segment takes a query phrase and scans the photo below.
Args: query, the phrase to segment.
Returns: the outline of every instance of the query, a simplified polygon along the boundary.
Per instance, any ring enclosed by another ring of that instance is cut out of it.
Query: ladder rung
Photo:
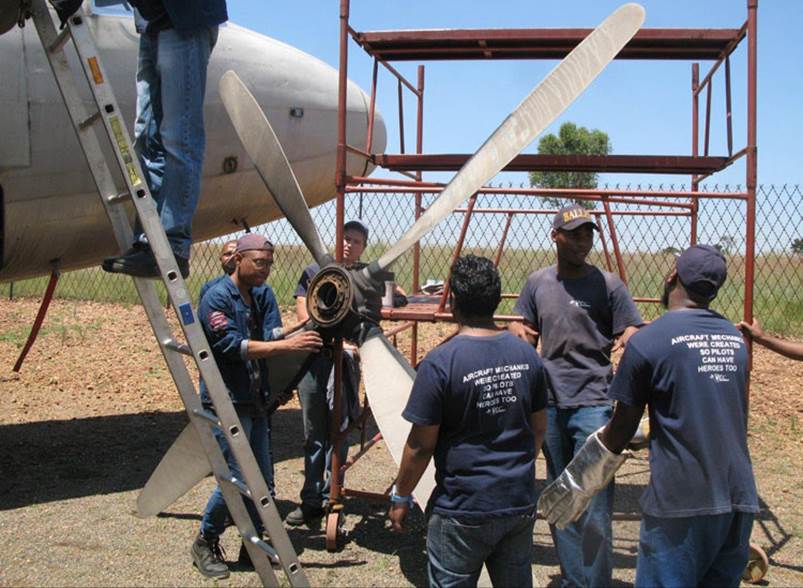
[[[244,496],[251,498],[251,492],[247,485],[235,477],[229,478],[221,478],[221,482],[231,485],[235,488]]]
[[[58,34],[52,43],[49,45],[48,50],[51,53],[55,53],[61,51],[64,45],[68,39],[71,35],[70,28],[65,26]]]
[[[95,112],[87,117],[83,120],[78,123],[79,129],[83,130],[90,126],[100,118],[101,114],[99,110],[96,110]]]
[[[107,203],[111,205],[119,204],[127,201],[131,199],[131,195],[128,191],[124,191],[114,195],[108,196],[106,199]]]
[[[280,564],[280,561],[277,550],[270,544],[258,537],[252,536],[248,536],[243,538],[260,548],[268,557],[272,563],[276,564]]]
[[[192,356],[193,354],[192,350],[188,345],[179,343],[172,339],[170,339],[164,342],[164,346],[168,349],[185,355]]]
[[[216,414],[210,411],[202,409],[193,409],[193,414],[207,421],[211,424],[215,426],[220,426],[220,422]]]

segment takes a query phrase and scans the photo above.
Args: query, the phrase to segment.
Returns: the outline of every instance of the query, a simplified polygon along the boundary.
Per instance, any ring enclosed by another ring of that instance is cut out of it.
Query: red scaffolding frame
[[[692,140],[691,155],[649,155],[565,156],[522,154],[515,158],[503,171],[584,171],[620,173],[690,174],[690,191],[566,190],[485,188],[472,195],[466,207],[456,211],[464,216],[453,259],[461,253],[468,225],[474,215],[488,213],[507,215],[494,261],[499,264],[512,218],[520,214],[550,214],[555,211],[539,208],[476,208],[478,193],[515,194],[525,197],[564,196],[601,202],[602,210],[594,212],[600,228],[603,217],[607,225],[610,244],[603,238],[602,247],[608,269],[613,269],[611,249],[621,278],[628,281],[618,241],[614,216],[625,214],[647,216],[688,216],[691,243],[696,243],[700,199],[740,200],[746,202],[745,247],[744,320],[752,321],[754,272],[757,169],[757,0],[746,0],[747,18],[739,28],[713,29],[641,29],[615,58],[626,60],[691,60]],[[336,253],[341,260],[345,193],[414,193],[415,219],[423,213],[422,194],[436,194],[443,185],[421,181],[423,171],[458,171],[471,154],[424,154],[423,149],[424,65],[418,65],[416,83],[409,82],[390,62],[397,61],[533,59],[561,59],[583,40],[592,29],[450,29],[358,32],[350,24],[350,0],[340,0],[340,28],[338,138],[336,172]],[[373,59],[373,67],[366,146],[364,150],[346,144],[346,97],[350,38]],[[372,144],[379,64],[397,81],[400,154],[372,153]],[[383,318],[405,322],[387,332],[392,338],[405,329],[411,330],[411,364],[415,365],[417,357],[418,321],[452,321],[445,290],[436,300],[383,311]],[[731,99],[731,55],[745,38],[747,42],[747,145],[734,153]],[[713,76],[724,64],[727,155],[709,155]],[[712,193],[699,190],[700,182],[744,157],[746,170],[745,191]],[[333,476],[327,531],[327,549],[335,549],[343,495],[385,499],[386,495],[342,488],[340,476]],[[374,165],[400,174],[402,179],[380,179],[347,175],[346,158],[348,151],[361,156]],[[403,93],[405,89],[413,93],[417,105],[415,153],[405,153]],[[363,435],[360,452],[341,467],[337,451],[333,451],[333,471],[343,472],[379,438],[366,443]],[[413,251],[413,293],[420,291],[420,247],[417,243]],[[660,211],[612,211],[611,202],[666,208]],[[336,345],[335,364],[336,397],[340,395],[341,345]],[[706,93],[701,153],[700,97]],[[714,62],[701,80],[698,59]],[[333,423],[340,423],[339,400],[335,397]],[[333,444],[342,444],[346,434],[333,434]],[[658,302],[653,298],[637,298],[641,302]],[[511,316],[498,316],[498,320],[516,320]],[[681,198],[685,201],[666,201]]]

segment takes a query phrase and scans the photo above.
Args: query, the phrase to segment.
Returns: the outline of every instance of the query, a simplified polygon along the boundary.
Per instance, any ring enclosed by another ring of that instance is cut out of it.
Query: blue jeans
[[[299,399],[301,404],[304,429],[304,483],[300,495],[302,503],[319,508],[328,498],[330,485],[333,448],[329,441],[329,418],[330,412],[327,400],[327,387],[329,375],[333,367],[333,362],[329,356],[321,352],[314,360],[298,385]],[[344,442],[341,449],[340,460],[341,465],[346,461],[349,446]]]
[[[254,417],[243,415],[238,415],[242,428],[242,432],[248,439],[258,465],[264,477],[271,496],[275,495],[273,456],[271,443],[270,418],[266,416]],[[201,524],[201,531],[206,536],[218,537],[223,533],[229,512],[219,486],[212,493],[206,507]],[[214,434],[220,445],[232,476],[244,482],[239,465],[236,461],[225,437],[221,430],[216,429]],[[264,529],[253,502],[246,498],[244,502],[258,533],[262,533]]]
[[[180,33],[173,29],[161,31],[157,36],[142,34],[140,38],[137,78],[137,98],[134,145],[174,255],[189,258],[191,239],[192,218],[198,203],[205,146],[203,110],[208,61],[217,38],[218,28],[214,26],[187,33]],[[135,239],[143,240],[141,229],[137,224]]]
[[[445,516],[434,513],[429,518],[427,538],[428,572],[430,588],[476,587],[483,563],[487,566],[492,585],[502,587],[532,587],[532,541],[535,512],[530,514],[496,518],[480,519]]]
[[[593,498],[585,514],[575,523],[562,530],[550,525],[561,569],[561,587],[589,587],[610,586],[612,578],[612,527],[611,522],[614,494],[614,481]],[[590,435],[608,422],[612,413],[612,406],[604,405],[564,409],[551,406],[547,408],[548,426],[544,444],[544,452],[547,463],[548,483],[559,476]]]
[[[644,515],[641,524],[635,587],[674,587],[717,586],[738,587],[749,556],[749,543],[754,517],[752,513],[731,512],[726,514],[680,518],[658,518]]]

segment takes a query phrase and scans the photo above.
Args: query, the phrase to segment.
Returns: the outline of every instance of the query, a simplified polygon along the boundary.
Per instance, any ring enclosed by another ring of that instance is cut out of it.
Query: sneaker
[[[194,565],[203,576],[210,578],[224,579],[229,577],[229,570],[224,560],[224,553],[217,537],[213,539],[205,537],[200,533],[191,547],[191,554]]]
[[[102,266],[103,270],[112,273],[120,273],[136,277],[157,279],[161,277],[159,269],[153,254],[149,246],[136,242],[123,256],[109,257],[103,260]],[[189,259],[176,255],[175,259],[182,278],[186,279],[189,275]]]
[[[288,514],[285,519],[285,523],[292,526],[299,526],[303,524],[307,524],[316,519],[323,517],[325,513],[325,509],[319,506],[302,504]]]

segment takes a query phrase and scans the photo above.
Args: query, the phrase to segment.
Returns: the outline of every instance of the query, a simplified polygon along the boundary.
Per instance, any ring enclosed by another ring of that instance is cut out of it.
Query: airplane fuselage
[[[33,24],[22,29],[14,28],[0,37],[0,204],[0,281],[15,280],[50,272],[52,260],[57,259],[62,270],[91,266],[117,250],[107,218]],[[193,223],[194,242],[236,231],[243,221],[251,227],[282,216],[238,140],[218,95],[218,79],[231,68],[245,81],[267,115],[280,140],[310,206],[315,206],[334,197],[337,132],[337,72],[332,67],[290,46],[230,23],[222,28],[209,65],[205,109],[207,144],[200,202]],[[133,126],[138,38],[131,18],[93,15],[88,18],[103,62],[130,130]],[[348,84],[348,144],[364,147],[367,126],[368,98],[355,84]],[[374,151],[382,152],[386,139],[384,124],[378,115],[374,130]],[[361,176],[371,170],[361,158],[349,156],[348,173]],[[93,107],[88,88],[85,95],[88,113]],[[69,54],[78,72],[80,67],[74,54]]]

